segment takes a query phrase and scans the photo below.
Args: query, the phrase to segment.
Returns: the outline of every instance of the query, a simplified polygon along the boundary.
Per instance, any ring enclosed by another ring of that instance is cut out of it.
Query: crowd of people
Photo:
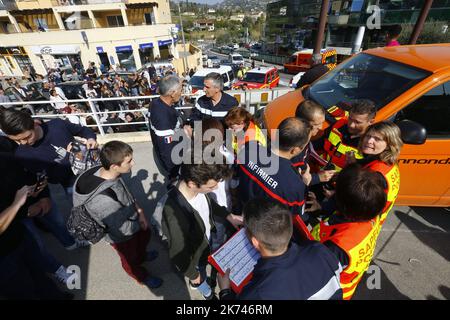
[[[64,114],[66,119],[76,124],[94,126],[96,122],[92,115],[85,114],[91,112],[91,106],[87,103],[72,103],[68,100],[89,98],[98,99],[157,95],[159,91],[159,82],[163,76],[172,75],[178,75],[183,81],[183,94],[192,94],[192,89],[188,82],[191,76],[197,71],[194,67],[179,75],[171,63],[157,65],[150,64],[139,72],[127,72],[118,65],[107,70],[103,65],[97,67],[94,62],[90,62],[88,69],[83,69],[81,64],[73,61],[73,68],[69,71],[59,68],[49,70],[45,76],[36,73],[35,69],[30,67],[22,79],[14,78],[6,78],[0,89],[0,103],[12,102],[8,95],[5,95],[5,90],[10,87],[14,88],[16,93],[20,96],[22,101],[31,101],[46,100],[52,102],[49,104],[35,105],[29,108],[33,113],[44,114]],[[93,103],[99,115],[99,121],[103,124],[111,124],[111,126],[105,126],[105,131],[109,133],[119,132],[142,131],[147,130],[145,117],[141,111],[132,111],[144,108],[150,103],[148,99],[137,99],[135,100],[107,100],[97,101]],[[119,124],[139,122],[138,124],[122,125]],[[3,105],[8,109],[13,105]],[[93,127],[95,131],[99,132],[97,127]],[[186,99],[187,104],[191,101]]]
[[[196,100],[193,112],[185,113],[177,109],[183,93],[183,79],[174,74],[165,74],[158,82],[159,97],[151,101],[148,122],[156,165],[166,180],[167,191],[160,199],[155,212],[145,214],[121,176],[130,172],[134,164],[132,147],[120,141],[110,141],[100,148],[97,161],[76,176],[70,156],[76,137],[81,137],[88,153],[98,147],[94,131],[78,124],[58,119],[45,122],[33,119],[29,113],[8,108],[0,111],[0,127],[4,135],[0,137],[0,164],[3,169],[0,223],[0,295],[7,298],[60,299],[72,298],[70,293],[60,291],[48,275],[64,283],[71,276],[41,239],[35,223],[44,224],[67,250],[75,250],[103,239],[117,251],[124,270],[140,284],[153,289],[166,285],[161,278],[141,265],[157,258],[158,252],[147,249],[151,233],[156,232],[166,244],[173,269],[187,278],[191,288],[199,291],[205,299],[351,299],[372,258],[380,230],[398,195],[400,176],[397,160],[402,144],[399,127],[388,121],[374,123],[376,108],[370,100],[349,101],[349,111],[322,133],[326,109],[310,99],[297,106],[296,115],[283,120],[272,134],[268,135],[248,111],[241,107],[235,98],[223,92],[223,80],[219,73],[209,73],[204,80],[205,95]],[[208,256],[220,247],[241,227],[245,228],[248,239],[261,256],[254,268],[252,278],[239,294],[230,289],[230,269],[219,275],[215,268],[208,269]],[[46,183],[61,184],[72,209],[67,226]]]

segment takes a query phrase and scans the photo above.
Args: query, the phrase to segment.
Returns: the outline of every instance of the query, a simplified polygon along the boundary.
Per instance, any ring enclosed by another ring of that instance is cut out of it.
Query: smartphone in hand
[[[47,178],[46,174],[45,172],[41,172],[37,174],[37,180],[36,185],[33,191],[33,193],[38,192],[40,188],[45,182]]]

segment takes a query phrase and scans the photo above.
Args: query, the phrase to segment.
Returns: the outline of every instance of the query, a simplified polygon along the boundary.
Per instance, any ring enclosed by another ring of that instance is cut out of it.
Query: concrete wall
[[[201,50],[190,44],[186,44],[186,50],[188,54],[187,58],[183,59],[184,53],[184,49],[182,44],[178,44],[177,49],[180,55],[180,59],[174,59],[173,64],[177,71],[180,75],[187,70],[193,68],[197,68],[197,70],[202,69],[202,54]]]

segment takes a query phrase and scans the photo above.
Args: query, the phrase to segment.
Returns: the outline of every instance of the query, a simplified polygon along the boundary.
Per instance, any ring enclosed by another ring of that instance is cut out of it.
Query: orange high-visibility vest
[[[332,128],[329,134],[325,139],[324,144],[324,154],[321,156],[327,161],[331,161],[335,166],[336,171],[341,171],[345,167],[346,163],[346,153],[352,151],[354,152],[356,159],[362,159],[363,157],[362,153],[359,151],[357,147],[347,145],[342,142],[343,136],[340,129],[349,123],[347,118],[343,118],[337,122]]]
[[[396,164],[390,165],[380,160],[374,160],[363,167],[368,168],[373,171],[377,171],[383,175],[387,183],[387,187],[385,190],[387,197],[387,201],[385,206],[380,217],[380,221],[381,227],[386,219],[388,214],[392,208],[397,197],[399,192],[400,184],[400,175],[399,166]]]
[[[379,217],[365,222],[354,222],[342,223],[334,225],[328,225],[328,219],[315,226],[312,233],[313,237],[317,240],[321,242],[331,241],[345,251],[349,259],[349,264],[342,272],[340,276],[341,287],[343,291],[343,296],[344,300],[351,300],[356,288],[362,277],[367,270],[373,257],[380,226]]]
[[[266,139],[260,128],[253,122],[251,121],[247,129],[244,134],[245,135],[237,135],[239,136],[234,135],[232,145],[234,152],[237,154],[244,144],[250,141],[255,141],[259,142],[262,146],[266,146]]]

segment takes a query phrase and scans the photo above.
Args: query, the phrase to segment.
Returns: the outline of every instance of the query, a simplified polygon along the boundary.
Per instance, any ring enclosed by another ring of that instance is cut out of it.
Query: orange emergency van
[[[416,136],[417,140],[413,139],[403,147],[399,160],[401,176],[401,186],[396,205],[450,207],[450,44],[429,44],[378,48],[365,51],[350,58],[317,80],[311,85],[281,96],[267,105],[263,112],[263,123],[267,129],[277,128],[279,123],[287,117],[294,116],[297,105],[306,98],[314,100],[326,108],[329,122],[341,116],[346,105],[356,99],[370,99],[377,105],[376,121],[389,120],[399,124],[409,120],[416,124],[413,132],[406,132],[411,137]],[[422,134],[424,141],[419,141]]]
[[[280,79],[280,75],[279,77],[278,70],[274,67],[258,67],[251,70],[247,71],[243,79],[233,84],[233,89],[244,89],[242,88],[251,89],[258,89],[273,88],[278,86]]]
[[[295,74],[299,72],[305,72],[311,68],[311,58],[313,53],[313,49],[306,49],[294,53],[284,65],[283,64],[285,72]],[[321,50],[322,64],[326,65],[330,70],[337,66],[337,53],[335,49],[330,48]]]

